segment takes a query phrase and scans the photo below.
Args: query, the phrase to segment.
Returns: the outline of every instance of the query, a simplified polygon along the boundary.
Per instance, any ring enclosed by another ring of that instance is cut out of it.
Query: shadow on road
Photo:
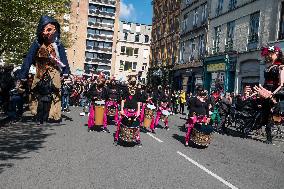
[[[0,128],[0,174],[6,169],[12,167],[14,163],[11,163],[11,160],[19,160],[28,158],[30,157],[26,155],[30,152],[33,152],[38,150],[41,148],[47,137],[52,135],[55,133],[48,134],[44,132],[49,129],[54,125],[44,126],[39,126],[34,123],[30,122],[24,122],[26,123],[21,122],[13,125],[6,125]],[[27,117],[22,120],[30,119]]]

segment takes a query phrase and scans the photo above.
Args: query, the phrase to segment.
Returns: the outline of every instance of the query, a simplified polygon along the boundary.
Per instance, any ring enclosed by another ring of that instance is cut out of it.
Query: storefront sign
[[[209,72],[224,71],[225,71],[226,65],[225,63],[218,63],[216,64],[211,64],[207,65],[207,71]]]

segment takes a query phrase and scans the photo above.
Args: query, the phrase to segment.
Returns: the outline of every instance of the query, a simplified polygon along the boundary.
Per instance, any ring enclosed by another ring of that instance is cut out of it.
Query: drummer
[[[166,88],[162,93],[159,100],[159,106],[156,115],[155,121],[151,124],[150,128],[153,134],[154,132],[155,134],[155,129],[159,122],[163,111],[170,112],[170,104],[171,96],[168,88]],[[169,130],[168,121],[168,115],[165,116],[167,116],[164,121],[165,125],[164,129]]]
[[[118,111],[118,106],[120,99],[120,95],[121,95],[116,82],[115,78],[111,78],[109,84],[107,88],[108,98],[107,102],[106,103],[106,107],[107,115],[110,110],[111,106],[114,106],[115,108],[115,112],[114,119],[116,124],[117,124],[119,120]],[[107,124],[107,121],[106,122]]]
[[[107,90],[105,86],[105,76],[102,74],[100,74],[97,79],[95,83],[91,85],[91,86],[89,90],[88,95],[92,102],[91,105],[90,109],[90,113],[88,121],[88,131],[92,131],[95,124],[95,110],[94,106],[96,101],[103,101],[105,102],[108,98]],[[106,111],[105,109],[104,116],[104,123],[103,128],[104,132],[108,132],[109,134],[109,130],[107,128],[107,116]]]
[[[131,111],[136,112],[136,117],[139,118],[140,114],[140,107],[141,103],[139,91],[136,84],[136,76],[134,75],[130,75],[128,81],[128,85],[127,90],[123,92],[121,103],[121,110],[120,112],[121,116],[125,116],[127,113]],[[120,129],[120,122],[119,120],[118,124],[114,140],[115,142],[118,141]],[[140,133],[137,140],[138,145],[141,145],[140,137]]]
[[[206,124],[210,122],[209,114],[209,110],[211,106],[208,102],[206,98],[207,97],[207,93],[204,91],[202,87],[198,87],[196,96],[191,99],[190,102],[189,119],[187,123],[188,124],[187,131],[185,138],[185,146],[188,146],[188,141],[189,143],[191,131],[195,124],[196,123],[204,123]]]

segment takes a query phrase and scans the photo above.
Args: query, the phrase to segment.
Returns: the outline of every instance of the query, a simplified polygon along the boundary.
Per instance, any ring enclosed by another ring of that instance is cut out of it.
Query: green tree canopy
[[[27,53],[32,42],[35,39],[37,26],[39,20],[42,15],[48,15],[57,18],[61,25],[63,24],[63,15],[66,13],[70,13],[70,6],[71,0],[1,0],[0,3],[0,56],[3,56],[6,63],[22,64],[23,55]],[[68,38],[70,38],[70,34],[62,31],[62,37],[64,42],[68,42]]]

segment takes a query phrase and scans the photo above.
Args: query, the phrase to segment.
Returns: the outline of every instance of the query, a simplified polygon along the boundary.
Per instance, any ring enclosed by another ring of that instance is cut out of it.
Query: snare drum
[[[156,108],[154,105],[151,105],[149,103],[145,109],[145,115],[143,123],[144,127],[149,128],[151,124],[152,120],[154,116],[154,112]]]
[[[170,113],[168,110],[162,110],[161,114],[161,118],[160,119],[164,122],[166,119],[167,118],[169,117]]]
[[[95,106],[95,126],[102,126],[103,124],[104,117],[105,107],[105,102],[103,101],[96,101],[94,102]]]
[[[139,130],[140,123],[138,119],[139,118],[133,117],[123,117],[121,121],[119,137],[120,139],[121,140],[125,142],[137,142],[138,136],[139,136],[140,128]]]
[[[211,143],[212,137],[213,129],[212,125],[206,125],[203,123],[195,123],[194,127],[191,132],[191,141],[197,145],[206,147]]]

